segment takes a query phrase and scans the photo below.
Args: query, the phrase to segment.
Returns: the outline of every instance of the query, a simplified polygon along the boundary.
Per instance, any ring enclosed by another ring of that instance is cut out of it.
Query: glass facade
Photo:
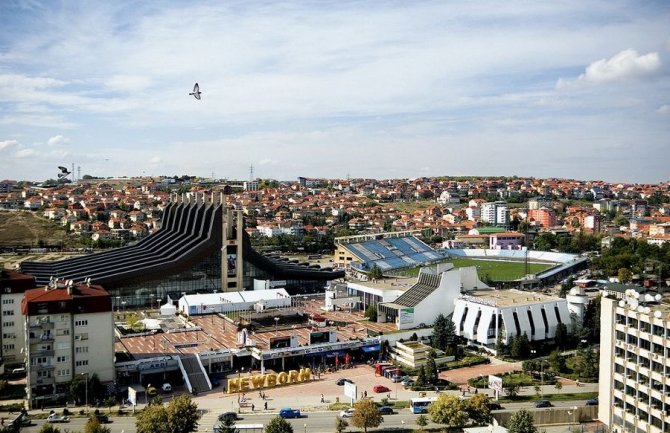
[[[128,308],[136,308],[141,307],[156,308],[167,301],[167,295],[175,301],[185,294],[210,293],[221,291],[221,251],[205,258],[187,270],[180,273],[166,276],[160,279],[133,284],[118,288],[108,289],[113,302],[114,311],[118,311]],[[326,283],[318,280],[294,280],[288,279],[283,287],[292,295],[324,292]],[[253,279],[264,280],[276,280],[273,276],[246,261],[244,267],[243,284],[246,289],[253,289]]]

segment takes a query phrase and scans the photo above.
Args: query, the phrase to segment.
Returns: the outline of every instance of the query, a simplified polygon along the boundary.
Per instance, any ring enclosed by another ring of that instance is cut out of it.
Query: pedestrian
[[[254,411],[255,407],[253,403],[252,402],[251,407],[252,413]]]
[[[264,406],[264,410],[268,411],[267,410],[268,408],[268,404],[267,401],[265,401]]]
[[[321,398],[320,402],[323,403],[325,402],[324,397],[323,393],[322,395],[321,393]]]
[[[367,391],[364,391],[364,397],[367,398]]]

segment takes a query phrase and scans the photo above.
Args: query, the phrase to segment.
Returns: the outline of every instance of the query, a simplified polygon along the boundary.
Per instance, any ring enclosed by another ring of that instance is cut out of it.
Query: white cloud
[[[658,52],[652,52],[643,55],[639,55],[636,50],[628,49],[617,54],[609,59],[601,59],[592,63],[586,68],[585,72],[578,77],[577,80],[596,83],[608,82],[636,78],[652,74],[659,70],[661,66],[660,58]]]
[[[162,158],[159,156],[155,156],[151,158],[150,157],[149,163],[152,164],[158,164],[162,162]]]
[[[670,115],[670,105],[663,105],[659,107],[657,111],[659,114],[666,115]]]
[[[55,135],[57,136],[50,137],[47,141],[47,145],[50,146],[58,146],[68,144],[70,141],[70,139],[61,135]]]
[[[107,80],[106,85],[109,88],[113,90],[124,91],[129,93],[143,91],[151,85],[151,80],[148,76],[132,75],[114,75]]]
[[[17,158],[26,158],[35,155],[35,150],[30,148],[26,148],[19,150],[13,155]]]
[[[11,147],[15,146],[19,143],[15,140],[3,140],[5,141],[0,141],[0,151],[8,149]]]

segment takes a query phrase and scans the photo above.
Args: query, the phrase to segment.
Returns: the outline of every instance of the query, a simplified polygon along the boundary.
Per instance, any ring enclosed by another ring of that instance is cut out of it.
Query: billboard
[[[500,397],[499,396],[503,389],[503,379],[500,377],[492,375],[488,375],[488,384],[489,388],[494,390],[495,392],[496,397]]]
[[[345,396],[350,398],[352,402],[357,400],[357,385],[349,381],[345,381],[344,384],[344,394]]]
[[[399,323],[402,324],[410,324],[414,323],[414,309],[413,307],[411,308],[404,308],[400,309],[399,314]]]
[[[291,346],[291,336],[284,336],[280,337],[274,337],[270,338],[269,344],[269,348],[271,349],[284,348],[290,348]]]

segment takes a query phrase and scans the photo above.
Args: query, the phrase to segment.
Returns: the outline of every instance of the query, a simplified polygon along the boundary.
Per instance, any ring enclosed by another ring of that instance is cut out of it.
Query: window
[[[88,360],[78,360],[80,361],[76,361],[75,365],[78,367],[81,366],[88,366]]]
[[[3,339],[15,339],[16,337],[17,336],[13,333],[3,333]]]
[[[4,344],[3,346],[3,350],[7,351],[16,349],[15,348],[15,344]]]
[[[67,362],[69,360],[69,356],[65,355],[67,356],[58,356],[56,362],[60,363]]]
[[[2,302],[3,305],[7,305],[14,304],[14,299],[3,299]]]
[[[88,320],[79,320],[75,321],[75,326],[87,326],[88,324]]]
[[[60,369],[62,370],[58,370],[58,376],[69,376],[70,374],[70,370],[68,369]]]
[[[2,322],[3,329],[4,328],[8,327],[12,327],[16,324],[15,323],[14,321],[8,321],[6,322]]]
[[[75,353],[88,353],[88,346],[82,346],[80,347],[76,347],[75,349]]]
[[[57,329],[56,331],[56,335],[59,336],[65,336],[70,335],[70,330],[68,329]]]
[[[37,373],[37,377],[40,378],[50,378],[51,376],[51,371],[49,370],[45,370],[43,371],[38,371]]]
[[[3,310],[2,313],[3,316],[13,316],[14,314],[14,310]]]

